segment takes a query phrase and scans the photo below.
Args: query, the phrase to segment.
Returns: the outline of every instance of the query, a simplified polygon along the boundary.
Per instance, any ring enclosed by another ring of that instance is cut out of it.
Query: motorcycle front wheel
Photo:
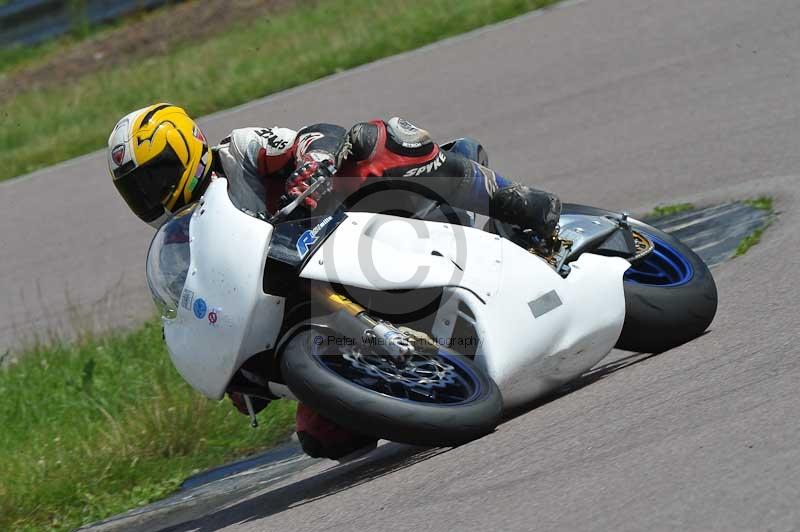
[[[492,431],[499,424],[503,408],[501,394],[495,383],[467,357],[443,348],[418,352],[397,361],[376,348],[347,344],[346,338],[331,335],[330,331],[308,329],[298,333],[288,342],[281,355],[281,371],[286,384],[299,400],[329,419],[355,432],[402,443],[427,446],[456,446],[478,438]]]

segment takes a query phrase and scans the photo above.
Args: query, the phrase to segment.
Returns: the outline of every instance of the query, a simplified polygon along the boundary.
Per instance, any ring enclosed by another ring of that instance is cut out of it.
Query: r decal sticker
[[[296,243],[296,248],[301,258],[303,258],[309,253],[309,247],[317,241],[317,235],[333,218],[332,216],[328,216],[312,229],[306,231],[301,234]]]
[[[316,242],[316,238],[311,230],[306,230],[298,239],[296,243],[296,248],[302,259],[308,254],[309,250],[309,246]]]

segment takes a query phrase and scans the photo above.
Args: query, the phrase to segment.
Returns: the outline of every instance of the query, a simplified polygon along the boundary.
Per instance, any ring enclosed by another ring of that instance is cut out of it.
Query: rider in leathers
[[[369,186],[416,191],[395,196],[398,203],[422,191],[455,207],[492,217],[530,231],[542,247],[547,247],[552,241],[561,208],[558,197],[509,180],[494,171],[459,154],[441,149],[426,131],[400,118],[359,123],[348,130],[333,124],[315,124],[296,131],[280,127],[236,129],[217,146],[209,148],[202,132],[181,108],[168,104],[156,104],[129,114],[118,123],[109,139],[109,166],[117,188],[132,210],[145,221],[157,227],[172,213],[200,198],[214,174],[228,178],[230,199],[236,206],[254,216],[267,218],[288,201],[301,194],[319,178],[332,177],[332,192],[347,203],[359,203]],[[297,432],[304,450],[312,456],[339,458],[375,441],[341,428],[301,404],[297,413]],[[303,200],[304,207],[311,210],[316,208],[321,195],[318,191]],[[243,398],[237,394],[230,394],[239,411],[247,412]],[[254,401],[257,410],[263,409],[268,401]]]

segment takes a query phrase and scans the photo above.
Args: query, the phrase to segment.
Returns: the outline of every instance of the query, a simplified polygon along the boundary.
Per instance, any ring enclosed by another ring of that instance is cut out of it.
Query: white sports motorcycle
[[[297,199],[268,221],[242,212],[231,202],[226,179],[213,179],[201,201],[184,209],[162,226],[152,241],[147,262],[148,283],[163,316],[164,336],[175,367],[192,386],[211,399],[220,399],[227,390],[243,393],[255,424],[251,397],[299,399],[333,421],[364,435],[418,445],[456,445],[487,434],[500,422],[503,409],[521,405],[554,390],[590,369],[615,348],[658,353],[704,333],[716,313],[716,287],[707,266],[686,246],[658,229],[620,214],[577,205],[565,205],[556,244],[546,257],[532,251],[528,236],[516,228],[490,222],[484,230],[462,224],[465,217],[453,212],[450,220],[433,221],[432,210],[411,218],[338,209],[303,219],[292,215],[302,198]]]

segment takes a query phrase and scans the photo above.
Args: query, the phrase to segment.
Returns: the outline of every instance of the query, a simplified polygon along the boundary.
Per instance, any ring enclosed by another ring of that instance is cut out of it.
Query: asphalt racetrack
[[[208,136],[217,140],[234,126],[329,121],[348,123],[379,115],[401,114],[442,138],[467,133],[484,141],[495,169],[558,193],[567,201],[643,213],[659,203],[690,202],[701,205],[765,195],[774,196],[779,218],[750,253],[715,267],[721,305],[708,335],[655,357],[612,353],[611,361],[568,394],[511,419],[491,435],[457,449],[420,452],[386,444],[372,456],[344,467],[325,461],[276,483],[253,488],[240,500],[204,509],[209,515],[178,526],[174,530],[532,530],[795,530],[800,528],[800,405],[797,337],[799,288],[796,280],[800,216],[800,5],[794,0],[591,0],[575,3],[323,80],[204,120]],[[151,231],[127,212],[110,183],[103,155],[93,155],[0,186],[0,221],[3,257],[0,273],[0,335],[7,346],[18,337],[62,322],[66,308],[75,319],[130,323],[152,313],[143,277],[144,253]]]

